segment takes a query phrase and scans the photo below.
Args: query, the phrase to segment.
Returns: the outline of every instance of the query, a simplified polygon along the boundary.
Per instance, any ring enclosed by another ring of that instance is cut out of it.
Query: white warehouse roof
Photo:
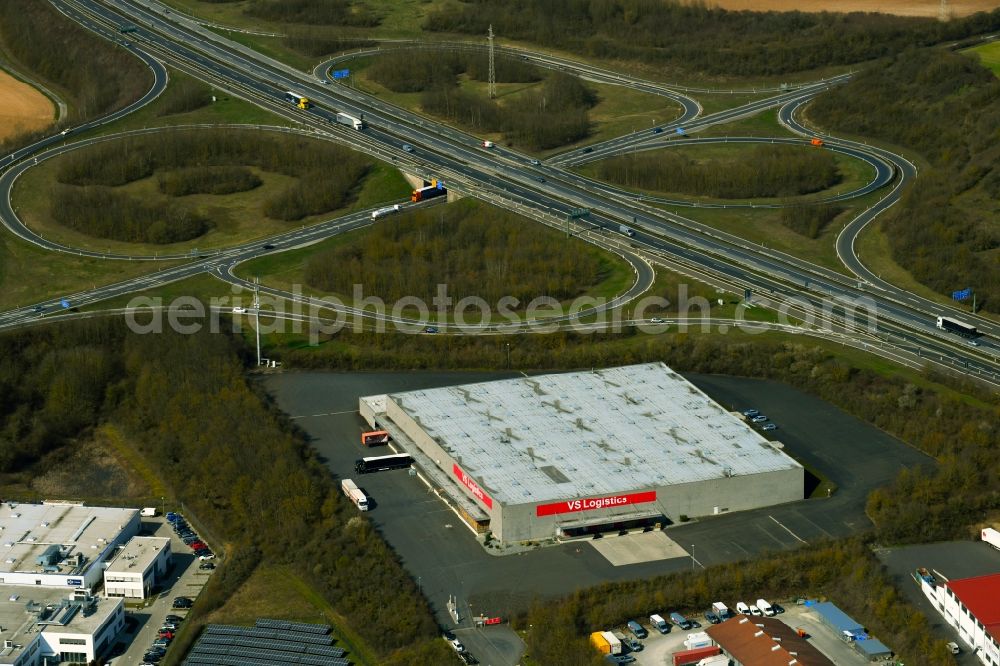
[[[169,547],[170,539],[166,537],[137,537],[132,538],[106,567],[106,573],[142,573],[160,554],[163,550]]]
[[[662,362],[590,371],[547,375],[393,394],[388,396],[495,498],[505,504],[521,504],[575,496],[581,497],[797,468],[801,466],[761,436],[736,415],[727,411]]]
[[[0,502],[0,577],[7,572],[42,572],[45,568],[36,561],[52,546],[62,546],[65,554],[83,553],[89,563],[112,542],[116,540],[138,511],[138,509],[93,507],[72,503],[21,504]],[[76,566],[65,560],[56,566],[54,573],[71,573]]]

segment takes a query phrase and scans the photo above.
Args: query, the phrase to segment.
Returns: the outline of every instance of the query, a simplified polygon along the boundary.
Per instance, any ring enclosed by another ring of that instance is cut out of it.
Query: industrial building
[[[88,663],[110,652],[124,626],[124,599],[105,599],[93,596],[85,590],[69,590],[44,587],[5,586],[0,601],[0,622],[3,644],[0,650],[0,666],[39,666],[43,664],[65,662]]]
[[[103,580],[103,564],[114,552],[116,548],[138,533],[140,525],[140,513],[138,509],[89,507],[76,503],[47,502],[40,504],[21,504],[9,502],[0,504],[0,584],[93,589]]]
[[[921,588],[949,624],[956,629],[965,647],[974,652],[983,663],[989,666],[1000,666],[1000,573],[948,581],[940,585],[921,581]]]
[[[133,537],[108,565],[104,572],[104,595],[108,597],[122,597],[134,599],[145,599],[154,588],[162,584],[166,577],[171,565],[171,554],[170,539],[163,537]]]
[[[478,532],[490,532],[501,542],[523,542],[663,525],[693,517],[750,509],[798,500],[803,497],[804,469],[774,444],[661,362],[623,367],[512,379],[360,398],[359,410],[371,426],[389,431],[395,447],[409,453],[428,480]]]
[[[891,660],[893,654],[890,648],[880,641],[869,635],[863,626],[854,620],[831,602],[821,602],[807,601],[806,606],[817,615],[819,619],[839,637],[850,644],[855,650],[870,662]]]
[[[772,618],[737,615],[720,624],[709,627],[706,631],[710,637],[735,666],[787,666],[791,664],[803,666],[833,666],[833,662],[791,628],[780,621]]]

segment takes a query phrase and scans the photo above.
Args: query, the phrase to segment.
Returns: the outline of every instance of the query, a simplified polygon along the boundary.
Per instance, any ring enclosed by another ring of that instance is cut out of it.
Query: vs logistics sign
[[[650,491],[637,493],[584,499],[578,499],[536,506],[536,516],[540,517],[558,514],[587,511],[622,506],[630,504],[636,504],[652,502],[656,501],[656,491]]]
[[[484,492],[473,479],[464,472],[458,465],[453,463],[453,474],[460,482],[468,488],[470,492],[486,506],[492,510],[493,502],[491,497]]]

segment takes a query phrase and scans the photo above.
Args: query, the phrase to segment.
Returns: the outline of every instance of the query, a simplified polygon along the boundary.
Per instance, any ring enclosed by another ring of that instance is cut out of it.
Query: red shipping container
[[[673,666],[683,666],[693,664],[697,664],[701,659],[721,654],[721,648],[717,646],[705,646],[707,647],[696,648],[673,653]]]

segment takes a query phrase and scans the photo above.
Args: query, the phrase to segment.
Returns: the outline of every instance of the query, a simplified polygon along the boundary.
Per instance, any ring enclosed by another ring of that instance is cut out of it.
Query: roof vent
[[[764,633],[765,632],[758,630],[754,635],[755,638],[758,637],[762,636]]]
[[[773,647],[772,645],[771,651],[773,652],[781,649],[781,646],[776,644]]]

